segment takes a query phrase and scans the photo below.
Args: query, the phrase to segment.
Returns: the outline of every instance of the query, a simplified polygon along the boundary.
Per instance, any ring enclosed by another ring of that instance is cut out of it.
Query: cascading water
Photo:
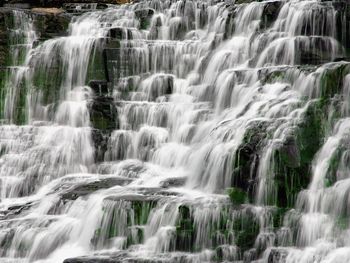
[[[12,11],[13,22],[9,22],[9,45],[12,50],[4,87],[1,87],[0,164],[0,262],[272,262],[350,262],[349,213],[350,64],[344,60],[348,54],[347,32],[350,7],[346,2],[308,0],[278,1],[246,1],[146,0],[78,15],[71,19],[67,35],[44,40],[40,38],[35,17],[27,10]]]

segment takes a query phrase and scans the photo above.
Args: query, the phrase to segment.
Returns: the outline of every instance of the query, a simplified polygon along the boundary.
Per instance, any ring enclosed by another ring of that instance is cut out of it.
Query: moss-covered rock
[[[143,242],[143,226],[147,223],[151,210],[157,205],[158,197],[148,195],[148,196],[137,194],[129,194],[131,195],[117,196],[112,196],[108,197],[104,200],[103,213],[104,213],[101,222],[100,228],[96,229],[94,237],[91,241],[94,246],[99,247],[107,245],[114,237],[125,238],[125,246],[127,247],[131,245]]]
[[[135,17],[139,20],[140,24],[140,29],[142,29],[143,30],[148,28],[150,24],[151,19],[155,12],[154,10],[149,8],[144,8],[146,9],[140,9],[135,11]]]
[[[303,119],[296,129],[295,133],[290,135],[280,147],[275,152],[275,179],[274,179],[277,189],[277,205],[280,207],[292,207],[298,194],[302,189],[306,189],[311,179],[311,166],[313,158],[320,147],[322,143],[322,139],[324,135],[324,131],[322,127],[324,127],[325,116],[326,109],[320,101],[316,101],[311,103],[304,115]]]
[[[130,183],[131,179],[125,178],[116,177],[113,177],[109,178],[105,178],[97,181],[84,184],[82,184],[76,185],[67,192],[62,193],[62,199],[65,200],[75,200],[80,197],[87,195],[99,190],[103,189],[110,188],[117,185],[124,185]]]
[[[243,204],[243,203],[247,202],[248,198],[247,193],[242,190],[238,188],[229,188],[228,187],[227,192],[232,203],[232,204],[237,205]]]
[[[326,65],[324,70],[321,73],[319,86],[320,86],[319,96],[320,94],[321,99],[325,100],[331,98],[335,95],[341,93],[344,83],[345,76],[350,73],[350,63],[340,62],[338,63],[334,63]]]
[[[34,24],[36,31],[39,36],[40,40],[42,41],[56,37],[63,36],[67,34],[68,26],[72,17],[60,9],[51,9],[37,8],[33,8],[30,13],[33,17]]]
[[[233,224],[233,228],[235,235],[235,243],[239,248],[241,252],[242,256],[245,251],[246,251],[254,247],[255,240],[259,233],[259,223],[255,215],[251,211],[247,210],[245,210],[243,214],[242,212],[239,217],[236,218]]]
[[[266,29],[272,26],[276,19],[277,19],[279,12],[281,8],[284,3],[283,1],[271,1],[265,3],[264,8],[262,14],[260,26],[261,29]]]
[[[108,132],[115,130],[118,126],[118,122],[116,106],[115,106],[112,98],[106,97],[95,97],[89,104],[89,110],[90,114],[91,126],[96,129]]]
[[[189,207],[185,205],[183,205],[178,208],[179,210],[179,214],[178,219],[176,225],[176,250],[183,251],[190,251],[188,252],[194,251],[195,231],[193,218]]]
[[[234,168],[233,166],[232,186],[238,189],[240,189],[247,193],[247,200],[254,200],[254,192],[256,183],[259,161],[260,152],[264,145],[269,135],[268,134],[267,128],[270,123],[262,121],[257,121],[250,124],[247,128],[244,137],[243,142],[236,152],[235,155]]]

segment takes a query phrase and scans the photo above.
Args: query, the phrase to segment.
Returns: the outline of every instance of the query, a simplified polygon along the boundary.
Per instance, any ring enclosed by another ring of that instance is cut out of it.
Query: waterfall
[[[4,75],[0,69],[0,116],[0,262],[74,263],[89,262],[229,262],[306,263],[310,262],[345,263],[350,261],[349,217],[350,117],[349,106],[350,76],[348,23],[350,6],[346,1],[290,0],[274,0],[254,1],[145,0],[121,5],[109,5],[100,10],[96,3],[86,13],[80,3],[77,14],[52,15],[48,18],[34,10],[0,8],[0,15],[4,11],[8,51]],[[59,21],[51,28],[42,25],[64,17],[70,21],[61,31]],[[51,36],[57,29],[61,33]]]

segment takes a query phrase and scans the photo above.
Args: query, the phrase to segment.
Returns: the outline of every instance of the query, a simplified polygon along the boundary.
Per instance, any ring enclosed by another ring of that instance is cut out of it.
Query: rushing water
[[[346,27],[334,5],[326,1],[266,1],[235,5],[231,2],[184,0],[146,0],[138,3],[111,7],[105,10],[88,13],[73,18],[66,36],[39,41],[32,15],[24,11],[13,11],[14,20],[10,34],[11,60],[2,100],[0,137],[0,262],[62,262],[68,258],[88,256],[80,260],[93,258],[93,262],[318,262],[346,263],[350,261],[349,195],[350,133],[350,66],[346,61],[334,62],[346,56],[344,43],[336,31]],[[101,56],[105,59],[109,77],[108,92],[99,92],[87,85],[90,79],[105,77],[91,72],[92,65],[102,65]],[[117,118],[109,120],[108,129],[98,126],[90,105],[102,101],[108,105],[97,110],[116,112]],[[237,194],[229,199],[227,190]]]

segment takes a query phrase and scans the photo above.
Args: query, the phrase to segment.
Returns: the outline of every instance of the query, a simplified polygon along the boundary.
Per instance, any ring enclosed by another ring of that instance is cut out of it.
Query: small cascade
[[[50,37],[42,26],[41,16],[29,10],[14,10],[9,16],[14,21],[8,25],[11,59],[5,66],[8,72],[4,87],[0,86],[1,95],[0,156],[0,262],[46,263],[167,262],[193,263],[202,262],[258,262],[275,263],[314,262],[345,263],[350,260],[348,197],[349,189],[349,138],[350,132],[349,109],[350,70],[347,23],[350,7],[345,1],[290,0],[244,1],[146,0],[120,5],[92,5],[67,4],[70,22],[63,34]]]

